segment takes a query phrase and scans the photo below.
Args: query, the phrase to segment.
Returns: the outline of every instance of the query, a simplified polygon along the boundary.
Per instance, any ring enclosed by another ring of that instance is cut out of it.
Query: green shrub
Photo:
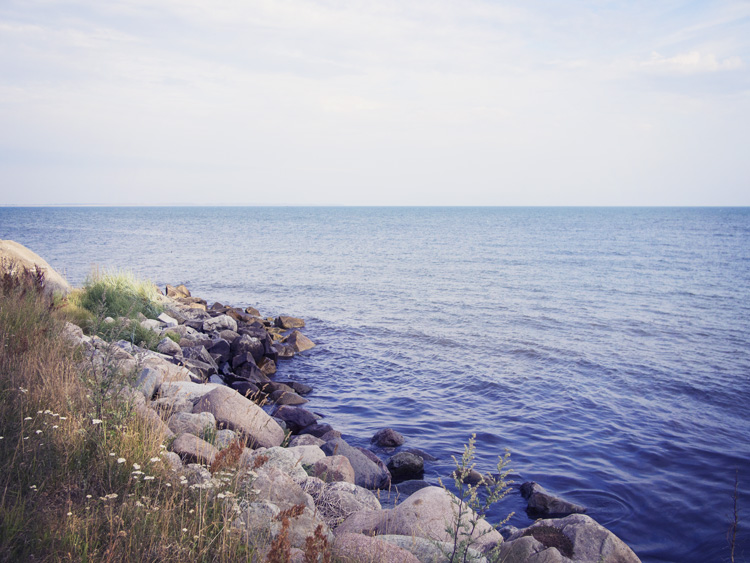
[[[115,318],[122,317],[135,318],[140,313],[149,318],[155,318],[164,311],[159,302],[159,291],[152,282],[136,278],[132,273],[121,271],[95,271],[86,281],[81,291],[74,295],[73,302],[96,315],[109,316]]]
[[[490,532],[490,529],[476,534],[479,521],[484,519],[491,507],[509,494],[511,481],[506,480],[509,474],[510,452],[506,450],[505,456],[499,456],[497,467],[498,475],[493,477],[486,476],[474,485],[467,484],[467,479],[474,468],[475,445],[476,435],[472,434],[464,450],[460,461],[453,456],[456,468],[452,475],[456,491],[453,501],[456,506],[455,520],[447,524],[446,531],[451,537],[451,552],[445,554],[450,563],[466,563],[473,560],[469,551],[480,536]],[[493,561],[498,557],[497,551],[493,550],[486,559]],[[494,528],[505,523],[514,515],[511,513]],[[440,484],[447,490],[441,479]]]

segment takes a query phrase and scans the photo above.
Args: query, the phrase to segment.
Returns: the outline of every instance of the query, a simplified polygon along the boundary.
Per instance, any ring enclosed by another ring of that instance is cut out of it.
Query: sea
[[[220,207],[57,207],[53,208],[0,208],[0,238],[18,241],[41,255],[74,285],[81,285],[95,268],[128,270],[160,285],[185,283],[194,294],[213,302],[258,308],[265,315],[291,314],[306,319],[305,332],[318,346],[279,366],[278,379],[294,379],[314,386],[307,408],[321,414],[353,444],[367,446],[375,431],[390,426],[406,436],[407,443],[439,458],[426,466],[425,480],[446,479],[471,436],[476,435],[476,469],[495,472],[499,456],[510,450],[511,476],[516,483],[534,480],[553,493],[588,507],[588,514],[623,539],[644,562],[729,562],[735,499],[739,512],[734,560],[750,560],[750,208]],[[517,487],[488,514],[493,523],[514,512],[509,523],[521,528],[531,523]]]

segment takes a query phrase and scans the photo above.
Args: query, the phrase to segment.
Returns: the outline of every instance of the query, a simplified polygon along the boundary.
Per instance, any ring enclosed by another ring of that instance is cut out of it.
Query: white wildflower
[[[36,430],[35,434],[36,433],[38,435],[42,433],[42,430]]]
[[[133,465],[133,469],[138,470],[142,469],[141,468],[141,466],[139,464],[135,463]]]
[[[92,424],[94,425],[101,424],[102,422],[102,420],[100,419],[92,419]]]
[[[226,496],[222,493],[218,493],[217,496],[217,498],[222,499],[226,498],[224,497]]]
[[[32,420],[32,417],[28,416],[30,417],[26,417],[25,416],[24,421],[26,421]]]
[[[56,429],[60,427],[58,425],[54,425],[53,424],[52,429]]]
[[[187,528],[183,528],[182,531],[184,533],[186,533],[188,531]]]
[[[158,457],[153,457],[148,460],[152,463],[160,462],[162,460]]]
[[[60,416],[60,420],[67,420],[67,417]]]
[[[117,459],[117,463],[120,464],[125,463],[126,459],[122,457],[121,457]]]
[[[144,477],[144,480],[152,480],[156,477],[148,475]]]
[[[72,512],[68,512],[67,514],[68,516],[72,516],[73,513]]]

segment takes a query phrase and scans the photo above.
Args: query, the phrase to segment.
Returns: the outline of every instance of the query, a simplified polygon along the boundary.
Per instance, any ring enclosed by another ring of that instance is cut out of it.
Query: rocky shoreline
[[[584,513],[585,508],[558,498],[533,482],[521,484],[521,494],[528,502],[528,514],[539,519],[526,529],[505,528],[501,534],[443,487],[423,481],[424,465],[436,459],[419,449],[404,447],[406,439],[391,428],[380,429],[370,440],[372,449],[350,446],[338,431],[325,422],[323,416],[304,408],[312,388],[299,382],[275,380],[277,365],[316,346],[303,332],[304,320],[291,316],[263,317],[257,309],[232,307],[194,297],[185,286],[167,286],[159,298],[164,312],[153,318],[101,320],[105,329],[135,323],[161,337],[155,351],[121,340],[112,342],[85,334],[76,324],[66,323],[63,336],[83,352],[82,368],[107,373],[136,374],[134,383],[123,382],[110,390],[131,405],[136,417],[160,439],[164,449],[161,456],[184,485],[221,499],[236,531],[252,546],[274,560],[307,561],[325,546],[337,561],[390,561],[402,563],[451,561],[457,540],[472,545],[463,561],[519,563],[634,563],[640,560],[625,543]],[[0,241],[0,257],[19,267],[45,271],[51,292],[66,293],[72,288],[40,257],[14,241]],[[493,482],[493,477],[467,469],[462,480],[469,485]],[[223,492],[230,468],[238,486],[234,492]],[[393,491],[399,503],[385,509],[380,500]],[[283,549],[282,559],[273,555]]]
[[[230,460],[246,473],[246,490],[225,501],[236,515],[233,524],[252,544],[262,538],[266,546],[285,533],[291,547],[292,560],[304,561],[304,551],[311,538],[324,538],[336,557],[345,561],[448,561],[453,546],[445,524],[456,521],[456,499],[449,491],[421,480],[425,465],[435,458],[417,449],[404,447],[405,438],[390,428],[381,430],[371,440],[373,450],[352,446],[319,415],[303,407],[313,389],[299,382],[275,380],[277,364],[316,346],[302,331],[304,320],[289,316],[263,318],[256,309],[234,307],[195,298],[185,286],[167,286],[162,299],[165,312],[155,319],[142,318],[141,325],[162,336],[155,352],[121,341],[110,344],[96,337],[86,337],[78,326],[67,324],[67,336],[86,351],[87,359],[95,364],[111,361],[121,370],[138,370],[136,384],[120,391],[134,406],[137,415],[162,435],[169,450],[163,456],[191,487],[218,490],[221,471]],[[494,556],[505,562],[636,562],[640,560],[619,538],[582,513],[586,509],[552,496],[534,482],[521,487],[532,514],[543,517],[524,529],[506,529],[503,536],[482,519],[471,535],[470,560],[481,562],[495,548]],[[397,489],[400,503],[392,508],[382,507],[378,494]],[[391,455],[385,462],[375,452]]]

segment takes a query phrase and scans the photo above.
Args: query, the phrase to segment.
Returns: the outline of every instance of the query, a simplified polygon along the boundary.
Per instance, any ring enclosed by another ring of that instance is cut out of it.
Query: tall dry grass
[[[224,480],[225,488],[204,490],[194,486],[164,466],[162,437],[135,416],[128,404],[114,396],[107,397],[102,410],[98,410],[91,384],[108,373],[92,374],[80,351],[73,350],[64,335],[64,323],[57,305],[41,291],[45,280],[28,272],[20,277],[0,279],[0,471],[0,561],[81,561],[254,561],[259,554],[231,529],[232,514],[226,510],[236,482],[233,472],[216,475]]]

